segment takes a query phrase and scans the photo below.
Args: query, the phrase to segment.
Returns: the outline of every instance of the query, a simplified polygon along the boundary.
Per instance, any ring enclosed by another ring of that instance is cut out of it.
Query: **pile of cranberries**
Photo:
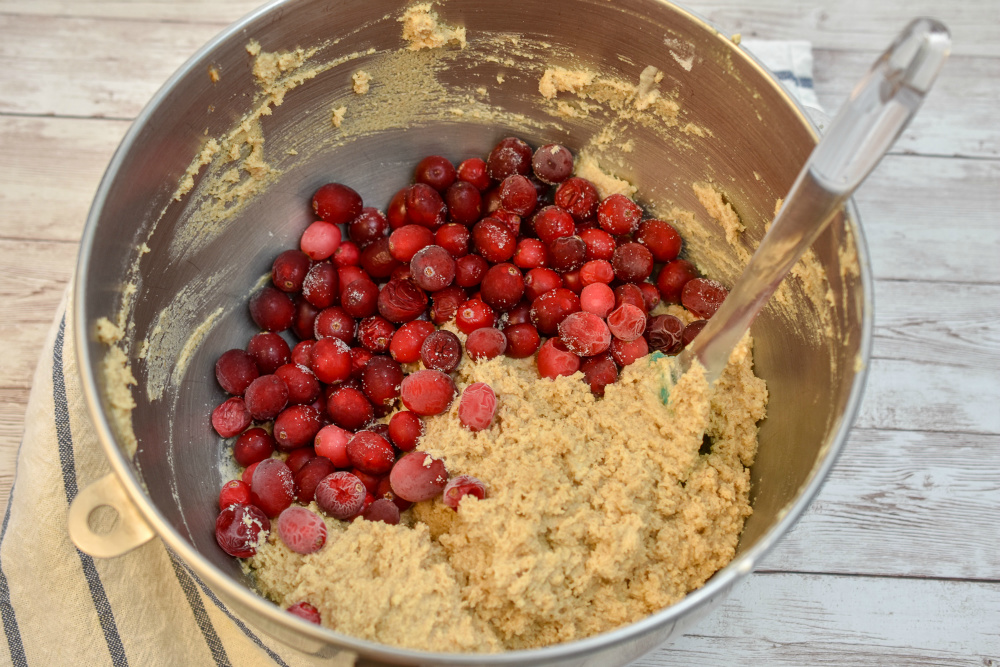
[[[217,381],[231,396],[212,412],[212,425],[223,438],[236,438],[232,455],[243,469],[242,479],[227,482],[220,491],[216,538],[226,553],[243,558],[254,555],[261,536],[276,518],[278,536],[291,550],[305,555],[323,548],[327,530],[322,518],[305,507],[313,501],[328,516],[347,521],[358,518],[395,524],[410,505],[443,494],[443,501],[455,510],[465,494],[485,498],[485,484],[468,474],[450,478],[443,462],[415,449],[423,432],[422,417],[447,412],[458,391],[452,377],[464,353],[457,335],[438,326],[452,321],[467,337],[464,350],[472,360],[534,357],[540,377],[553,378],[581,371],[595,396],[617,380],[619,369],[654,351],[673,355],[693,339],[727,296],[722,284],[698,277],[693,265],[678,257],[683,240],[669,222],[645,218],[638,204],[618,193],[600,200],[594,184],[573,174],[573,156],[567,148],[552,143],[534,151],[518,138],[505,138],[495,146],[485,161],[474,157],[456,166],[442,156],[428,156],[415,167],[414,183],[394,195],[385,213],[364,205],[361,196],[347,185],[332,183],[318,188],[311,202],[318,219],[301,235],[300,248],[284,251],[272,263],[272,284],[255,293],[249,303],[251,318],[262,330],[245,347],[222,353],[215,366]],[[491,426],[498,401],[490,385],[475,382],[462,392],[457,415],[463,426],[477,432]],[[700,319],[686,325],[673,315],[648,315],[660,301],[682,305]],[[317,609],[302,601],[288,611],[318,623]],[[402,366],[420,361],[424,367],[407,375]],[[290,331],[298,341],[291,346],[279,332]]]

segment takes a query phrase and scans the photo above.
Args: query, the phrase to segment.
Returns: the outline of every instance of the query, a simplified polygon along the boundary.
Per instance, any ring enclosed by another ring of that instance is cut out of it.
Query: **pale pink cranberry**
[[[459,421],[470,430],[474,432],[484,430],[490,426],[496,413],[497,401],[495,393],[489,385],[480,381],[469,386],[463,391],[458,410]]]
[[[612,312],[607,318],[607,326],[615,337],[625,341],[631,341],[641,337],[646,327],[646,314],[638,307],[628,304],[624,304]]]
[[[580,297],[581,310],[593,313],[602,318],[606,318],[610,312],[614,309],[615,301],[614,291],[607,284],[601,283],[594,283],[585,286],[581,292]]]
[[[536,361],[540,376],[544,378],[553,379],[557,377],[571,375],[579,371],[581,362],[579,356],[569,351],[563,342],[557,338],[550,338],[539,348]]]
[[[301,601],[288,607],[286,612],[299,617],[309,622],[319,625],[321,622],[321,618],[320,614],[316,608],[307,602]]]
[[[402,499],[412,502],[419,502],[432,499],[441,493],[448,480],[448,474],[443,461],[434,458],[423,452],[415,451],[401,457],[393,467],[390,476],[390,483],[393,492]]]
[[[466,496],[473,496],[481,500],[487,496],[485,484],[476,477],[469,475],[460,475],[450,479],[443,491],[442,501],[446,505],[457,511],[461,500]]]
[[[454,382],[449,375],[437,370],[425,369],[408,375],[402,382],[400,388],[402,401],[406,408],[420,415],[434,415],[443,413],[448,409],[454,397],[456,390]]]
[[[357,476],[347,472],[340,471],[333,473],[322,479],[316,487],[315,498],[318,506],[330,516],[343,521],[354,517],[361,511],[364,503],[366,491],[365,486]]]
[[[314,553],[324,546],[327,536],[327,528],[322,519],[315,513],[305,508],[296,506],[285,509],[279,516],[277,522],[278,535],[285,544],[295,553],[304,554]]]
[[[332,256],[341,243],[342,235],[338,226],[324,221],[316,221],[309,225],[301,237],[300,244],[301,250],[314,261],[324,260]]]
[[[350,432],[333,424],[322,427],[316,435],[314,441],[315,452],[320,456],[326,457],[338,468],[345,468],[350,466],[350,461],[347,454],[347,445],[352,436]]]
[[[258,508],[253,505],[235,504],[227,507],[221,511],[217,519],[215,530],[217,543],[227,554],[239,558],[248,558],[256,554],[257,547],[261,544],[270,528],[270,522],[267,516]]]
[[[560,337],[570,352],[582,356],[592,356],[606,351],[610,345],[611,339],[611,334],[607,325],[602,318],[593,313],[581,311],[569,315],[560,323],[558,329]]]
[[[253,419],[242,397],[231,397],[215,408],[211,418],[212,424],[217,433],[224,438],[236,436],[248,427]]]

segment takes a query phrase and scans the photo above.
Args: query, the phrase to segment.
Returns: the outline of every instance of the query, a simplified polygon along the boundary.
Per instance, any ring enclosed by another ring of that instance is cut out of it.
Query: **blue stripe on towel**
[[[11,603],[9,585],[2,567],[2,559],[0,559],[0,614],[8,644],[12,664],[16,667],[27,667],[27,661],[14,609]],[[14,486],[16,486],[16,473],[0,533],[0,548],[2,548],[6,534],[13,500]]]
[[[793,72],[786,70],[772,72],[780,81],[791,81],[798,87],[802,88],[813,89],[813,79],[810,77],[797,77]]]
[[[65,335],[65,314],[60,323],[54,347],[53,370],[54,423],[56,427],[59,452],[67,501],[71,503],[77,494],[78,490],[64,374],[63,363],[63,351]],[[113,663],[117,667],[126,667],[128,662],[112,610],[92,557],[77,549],[82,566]]]
[[[179,563],[172,552],[168,548],[167,553],[178,581],[185,595],[195,617],[197,623],[208,645],[216,664],[220,667],[231,667],[231,663],[219,637],[216,632],[192,579]]]

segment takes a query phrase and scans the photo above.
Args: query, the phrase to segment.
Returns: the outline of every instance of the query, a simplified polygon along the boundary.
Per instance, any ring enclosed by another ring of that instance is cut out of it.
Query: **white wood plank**
[[[766,665],[770,666],[835,665],[960,665],[993,666],[1000,664],[1000,583],[991,583],[787,574],[755,574],[715,611],[686,636],[631,664],[635,667],[665,667],[675,665]]]
[[[25,411],[29,390],[22,387],[0,387],[0,516],[5,512],[14,475],[17,453],[23,431]]]
[[[927,433],[855,429],[820,493],[801,520],[761,564],[760,571],[788,571],[991,580],[1000,581],[1000,472],[1000,437],[945,433]]]
[[[203,23],[228,24],[264,4],[256,0],[148,0],[140,1],[102,0],[61,1],[57,0],[0,0],[0,14],[36,15],[40,16],[148,20],[181,23]]]

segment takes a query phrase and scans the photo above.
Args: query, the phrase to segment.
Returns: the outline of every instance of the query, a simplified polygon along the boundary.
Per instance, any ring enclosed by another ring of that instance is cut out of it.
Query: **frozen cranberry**
[[[338,247],[331,258],[332,263],[337,267],[356,266],[360,263],[360,247],[352,241],[344,240]]]
[[[376,354],[380,354],[388,351],[390,342],[395,330],[395,326],[384,318],[378,315],[374,315],[361,321],[358,327],[358,340],[363,348]]]
[[[340,338],[325,338],[315,342],[311,352],[311,362],[310,367],[320,381],[329,384],[334,384],[347,379],[351,375],[352,363],[350,349]]]
[[[315,490],[320,480],[336,471],[336,467],[331,460],[319,454],[304,463],[300,469],[294,473],[294,480],[296,487],[298,501],[307,504],[313,501],[315,497]],[[294,451],[293,454],[300,452],[307,451],[308,447]]]
[[[327,529],[325,524],[319,516],[303,507],[289,507],[280,514],[277,521],[277,526],[279,537],[293,552],[301,554],[309,554],[318,551],[325,543],[327,535]]]
[[[349,471],[357,477],[365,487],[366,493],[371,495],[372,499],[366,499],[365,506],[374,500],[374,495],[383,476],[381,475],[373,475],[365,472],[357,468],[353,468]]]
[[[300,294],[295,296],[294,300],[295,304],[295,314],[292,325],[292,330],[297,337],[301,340],[313,339],[314,331],[315,318],[321,310],[310,303]]]
[[[442,492],[448,480],[448,474],[443,461],[434,458],[423,452],[415,451],[401,457],[393,467],[389,477],[392,490],[397,496],[411,502],[419,502],[432,499]]]
[[[626,304],[634,306],[645,312],[645,300],[641,291],[636,284],[623,284],[617,286],[614,290],[616,301],[616,308]]]
[[[311,405],[292,405],[280,412],[275,419],[273,435],[279,449],[285,452],[311,444],[322,425],[319,414]]]
[[[463,288],[452,285],[436,292],[431,295],[431,304],[430,315],[431,321],[435,324],[440,325],[444,324],[454,318],[460,305],[464,303],[469,297]]]
[[[286,611],[291,614],[317,625],[321,625],[321,617],[319,611],[312,605],[304,601],[300,601],[288,607]]]
[[[540,337],[536,328],[531,323],[521,323],[509,326],[504,329],[504,333],[507,339],[506,355],[510,357],[519,359],[529,357],[537,351],[540,344]]]
[[[364,511],[362,515],[365,520],[372,521],[381,521],[390,525],[398,525],[400,517],[400,510],[393,501],[389,499],[381,498],[373,501]]]
[[[507,345],[506,335],[498,329],[491,327],[484,327],[471,332],[466,342],[466,349],[471,359],[476,361],[489,360],[501,355],[506,351]]]
[[[483,201],[482,210],[482,216],[485,217],[490,215],[499,209],[501,206],[499,195],[499,187],[492,187],[482,192]]]
[[[451,284],[455,276],[455,261],[449,252],[440,246],[430,245],[423,248],[414,255],[410,263],[410,269],[415,283],[425,290],[432,292],[444,288]]]
[[[356,334],[356,320],[342,308],[334,306],[321,310],[314,321],[314,337],[318,339],[335,338],[348,345],[352,343]]]
[[[414,172],[414,180],[418,183],[422,183],[430,186],[441,193],[455,182],[457,176],[456,169],[449,160],[441,156],[433,155],[423,158],[417,165]]]
[[[422,249],[434,243],[434,232],[427,228],[419,225],[405,225],[392,232],[389,238],[389,251],[393,258],[400,262],[409,263],[413,256]]]
[[[312,202],[314,212],[322,219],[335,225],[347,223],[361,213],[363,205],[361,196],[351,188],[345,185],[333,183],[321,186],[314,195]]]
[[[460,287],[465,288],[470,288],[479,285],[490,264],[481,256],[475,254],[471,254],[462,257],[456,260],[456,271],[455,284]]]
[[[366,490],[360,479],[351,473],[340,471],[331,474],[321,480],[316,488],[315,495],[316,503],[325,513],[334,518],[344,520],[352,518],[360,512],[364,503]]]
[[[492,308],[497,311],[506,311],[514,307],[520,300],[524,292],[524,281],[520,270],[514,265],[507,263],[492,266],[487,272],[482,281],[481,288],[482,299]]]
[[[532,151],[529,145],[520,139],[513,137],[509,137],[500,141],[491,151],[486,161],[486,171],[490,178],[496,181],[501,181],[511,175],[517,174],[526,175],[531,171]]]
[[[563,182],[572,174],[573,166],[573,155],[567,148],[557,144],[548,144],[537,149],[534,153],[532,160],[532,166],[535,176],[544,183],[551,185]]]
[[[586,258],[587,261],[601,260],[610,261],[613,257],[617,243],[613,237],[602,229],[593,228],[580,231],[579,235],[584,241],[587,247]]]
[[[680,252],[682,245],[681,237],[674,227],[667,222],[655,219],[644,220],[639,226],[634,239],[650,250],[656,262],[664,263],[674,260]]]
[[[699,317],[705,319],[711,318],[722,304],[728,294],[728,290],[719,282],[703,278],[696,278],[687,282],[682,289],[681,300],[683,306]]]
[[[446,206],[440,193],[432,187],[423,183],[416,183],[407,189],[405,197],[406,212],[407,220],[412,224],[420,225],[433,230],[445,222]]]
[[[424,365],[428,368],[448,373],[453,372],[458,366],[461,360],[462,350],[461,343],[456,335],[446,330],[439,330],[431,333],[425,338],[420,351],[420,357]]]
[[[355,431],[370,423],[375,418],[373,406],[361,390],[345,386],[338,389],[329,395],[327,406],[327,411],[335,424],[351,431]]]
[[[302,294],[307,302],[320,309],[327,308],[335,302],[338,295],[339,285],[337,270],[330,262],[318,262],[311,267],[304,280],[302,290]]]
[[[349,442],[347,448],[348,457],[352,465],[360,470],[369,474],[378,476],[389,472],[395,460],[395,455],[392,447],[386,439],[371,431],[359,431]]]
[[[495,316],[494,312],[490,306],[480,299],[473,298],[460,305],[456,314],[456,324],[463,333],[468,334],[479,328],[493,325],[495,321]]]
[[[265,533],[270,530],[270,522],[267,516],[259,508],[252,505],[240,504],[233,504],[223,509],[217,519],[215,529],[217,543],[228,555],[240,558],[248,558],[256,554],[257,547],[263,542],[261,532]]]
[[[504,326],[525,323],[530,323],[530,310],[531,304],[526,299],[522,299],[512,308],[503,315],[502,320]]]
[[[544,378],[553,379],[557,377],[571,375],[579,371],[581,363],[579,356],[569,351],[563,342],[557,338],[550,338],[539,348],[536,361],[540,376]]]
[[[585,262],[580,269],[580,279],[584,288],[592,284],[597,283],[609,284],[614,280],[615,276],[614,270],[611,263],[606,260],[593,260]]]
[[[291,363],[303,366],[311,369],[311,365],[312,361],[311,356],[312,349],[316,340],[304,340],[296,344],[291,354]]]
[[[545,268],[536,268],[528,271],[525,277],[525,296],[532,302],[543,294],[562,286],[562,278],[553,270]]]
[[[496,413],[497,401],[495,393],[489,385],[481,382],[470,384],[463,392],[459,403],[458,414],[460,422],[471,431],[476,432],[489,428]]]
[[[441,414],[447,410],[453,400],[456,390],[455,385],[450,376],[438,370],[428,369],[418,371],[407,376],[401,384],[401,395],[402,401],[406,408],[422,416]]]
[[[656,285],[664,302],[672,304],[677,304],[681,303],[682,290],[689,281],[697,277],[697,271],[691,263],[682,259],[676,259],[663,266],[657,278]]]
[[[295,491],[293,475],[286,463],[276,458],[269,458],[260,462],[254,472],[250,486],[253,505],[259,508],[270,518],[275,517],[291,504],[295,498]]]
[[[645,281],[652,272],[654,262],[652,253],[643,245],[635,242],[621,244],[615,251],[612,262],[616,278],[621,281],[639,283]]]
[[[570,177],[561,183],[556,190],[554,200],[556,205],[570,213],[574,219],[578,221],[587,220],[595,216],[598,204],[599,196],[595,186],[585,179],[577,177]]]
[[[241,481],[242,481],[249,486],[252,482],[252,478],[254,473],[260,462],[256,462],[246,467],[241,476]]]
[[[250,490],[249,486],[240,480],[230,480],[223,485],[220,491],[218,502],[220,510],[235,504],[247,505],[250,504]]]
[[[586,285],[581,292],[580,297],[581,310],[593,313],[602,318],[606,318],[610,312],[614,309],[615,303],[615,298],[613,290],[607,285],[601,282]]]
[[[518,242],[512,260],[515,265],[522,269],[529,269],[543,267],[548,263],[548,252],[544,243],[538,239],[524,238]]]
[[[303,281],[311,265],[309,256],[299,250],[286,250],[277,256],[272,266],[272,283],[283,292],[293,293],[301,290]]]
[[[600,202],[597,211],[597,218],[601,228],[605,231],[615,236],[622,236],[634,232],[637,228],[642,216],[642,211],[635,203],[623,195],[615,193],[609,196]]]
[[[520,233],[520,228],[522,220],[521,216],[505,209],[501,208],[491,212],[490,216],[504,224],[516,238]]]
[[[543,243],[549,244],[557,238],[574,235],[575,230],[575,222],[569,212],[557,206],[546,206],[535,215],[532,222],[535,233]]]
[[[287,404],[288,396],[288,389],[282,380],[275,375],[271,374],[261,376],[254,380],[247,388],[244,395],[246,406],[253,418],[259,421],[267,421],[275,418]]]
[[[378,309],[381,315],[391,322],[398,324],[415,319],[427,310],[428,300],[426,293],[411,280],[392,279],[379,292],[378,303]]]
[[[607,318],[607,325],[614,337],[627,341],[631,341],[641,337],[646,327],[646,315],[643,310],[630,304],[623,304],[614,310]]]
[[[469,182],[459,180],[452,184],[445,193],[444,198],[447,206],[450,219],[455,223],[465,226],[469,226],[475,223],[481,215],[483,210],[483,199],[479,189]]]
[[[340,229],[337,225],[324,221],[317,221],[310,224],[303,233],[300,242],[300,248],[312,261],[319,261],[327,259],[332,256],[341,242],[342,237]]]
[[[471,158],[464,161],[458,166],[457,173],[458,179],[470,183],[480,191],[483,191],[489,188],[491,184],[491,180],[486,171],[486,162],[480,158]]]
[[[259,371],[253,357],[248,353],[238,349],[233,349],[221,354],[215,365],[215,372],[218,383],[227,393],[235,395],[242,395],[251,382],[259,376]]]
[[[430,321],[416,320],[404,324],[395,332],[390,343],[389,351],[392,358],[401,363],[412,363],[419,360],[421,346],[428,335],[435,331],[435,327]]]
[[[582,294],[583,284],[580,275],[579,270],[574,270],[565,272],[561,275],[563,286],[577,295]]]
[[[359,215],[348,224],[348,232],[350,239],[363,249],[375,241],[385,236],[388,232],[389,224],[385,215],[377,209],[372,207],[365,207]]]
[[[526,216],[533,212],[537,205],[537,195],[534,187],[529,179],[522,175],[514,174],[504,179],[500,187],[500,199],[503,208],[519,216]]]
[[[282,380],[288,389],[288,401],[290,405],[308,405],[314,402],[321,394],[321,389],[319,381],[315,375],[309,368],[290,363],[279,367],[273,373]]]
[[[651,349],[670,355],[678,353],[682,346],[682,337],[684,325],[680,319],[671,315],[664,314],[651,318],[645,336]]]
[[[569,351],[580,356],[592,356],[606,351],[610,345],[611,335],[608,326],[603,319],[593,313],[581,311],[569,315],[558,325],[559,336]]]
[[[701,331],[707,325],[708,321],[706,320],[697,320],[686,325],[683,331],[682,338],[682,345],[685,347],[690,344]]]
[[[361,266],[345,266],[336,268],[338,279],[338,283],[341,287],[346,286],[357,280],[371,280],[371,278]]]
[[[580,311],[581,307],[579,298],[570,290],[563,288],[558,288],[543,294],[533,301],[531,311],[531,320],[541,334],[548,336],[556,335],[558,326],[568,315]]]
[[[595,396],[604,397],[605,387],[617,381],[618,373],[615,363],[609,355],[600,355],[582,360],[580,369],[584,376],[584,380],[590,385],[591,391]]]
[[[551,268],[559,272],[569,272],[580,268],[585,263],[586,245],[579,236],[565,236],[556,239],[549,244],[548,248]]]
[[[400,411],[393,415],[388,424],[390,437],[394,445],[402,451],[413,451],[424,431],[423,422],[416,413],[408,411]]]
[[[658,289],[650,283],[646,282],[642,282],[638,286],[642,294],[645,306],[644,309],[647,313],[652,311],[659,303],[661,299]]]
[[[512,257],[516,247],[516,237],[505,224],[493,218],[485,218],[474,225],[472,232],[472,239],[475,247],[480,255],[493,264],[507,261]]]
[[[612,340],[610,351],[614,360],[619,366],[624,367],[629,365],[638,359],[647,355],[649,351],[647,342],[644,337],[640,337],[630,342],[627,342],[616,338]]]
[[[352,436],[350,432],[338,426],[330,424],[321,428],[314,438],[314,447],[317,454],[330,460],[336,468],[349,468],[350,462],[347,456],[347,444]]]
[[[400,363],[387,356],[380,355],[372,358],[364,370],[362,377],[362,387],[365,394],[375,406],[390,406],[399,395],[399,388],[404,376]]]
[[[408,188],[404,187],[393,195],[386,209],[386,215],[391,231],[408,224],[406,212],[405,198]]]
[[[288,466],[294,476],[310,461],[318,457],[312,447],[302,447],[292,450],[286,457],[285,462]]]
[[[451,257],[457,259],[468,254],[471,235],[470,231],[466,226],[455,223],[448,223],[439,228],[434,235],[434,243],[447,251]]]
[[[282,331],[290,327],[295,314],[295,308],[292,299],[285,293],[271,286],[265,286],[250,298],[250,311],[253,321],[262,329],[269,331]]]
[[[372,278],[381,280],[389,277],[400,265],[399,261],[394,258],[390,251],[390,237],[382,237],[372,243],[361,252],[360,264],[364,271]]]
[[[249,429],[242,433],[233,445],[233,455],[235,460],[240,466],[247,467],[255,463],[270,457],[275,447],[275,442],[272,436],[260,427]]]
[[[344,288],[341,294],[341,307],[346,314],[353,318],[360,319],[374,314],[377,310],[378,286],[369,279],[360,279],[352,282]]]
[[[362,377],[365,368],[369,362],[375,355],[370,351],[361,347],[355,347],[351,349],[351,379],[359,381]]]
[[[290,362],[291,353],[287,342],[277,334],[270,332],[261,332],[253,336],[247,344],[247,354],[252,360],[260,374],[271,374],[279,367]]]
[[[383,499],[390,501],[397,507],[400,512],[404,511],[412,506],[411,502],[398,497],[392,490],[391,485],[390,476],[386,475],[380,479],[374,495],[376,500]]]

